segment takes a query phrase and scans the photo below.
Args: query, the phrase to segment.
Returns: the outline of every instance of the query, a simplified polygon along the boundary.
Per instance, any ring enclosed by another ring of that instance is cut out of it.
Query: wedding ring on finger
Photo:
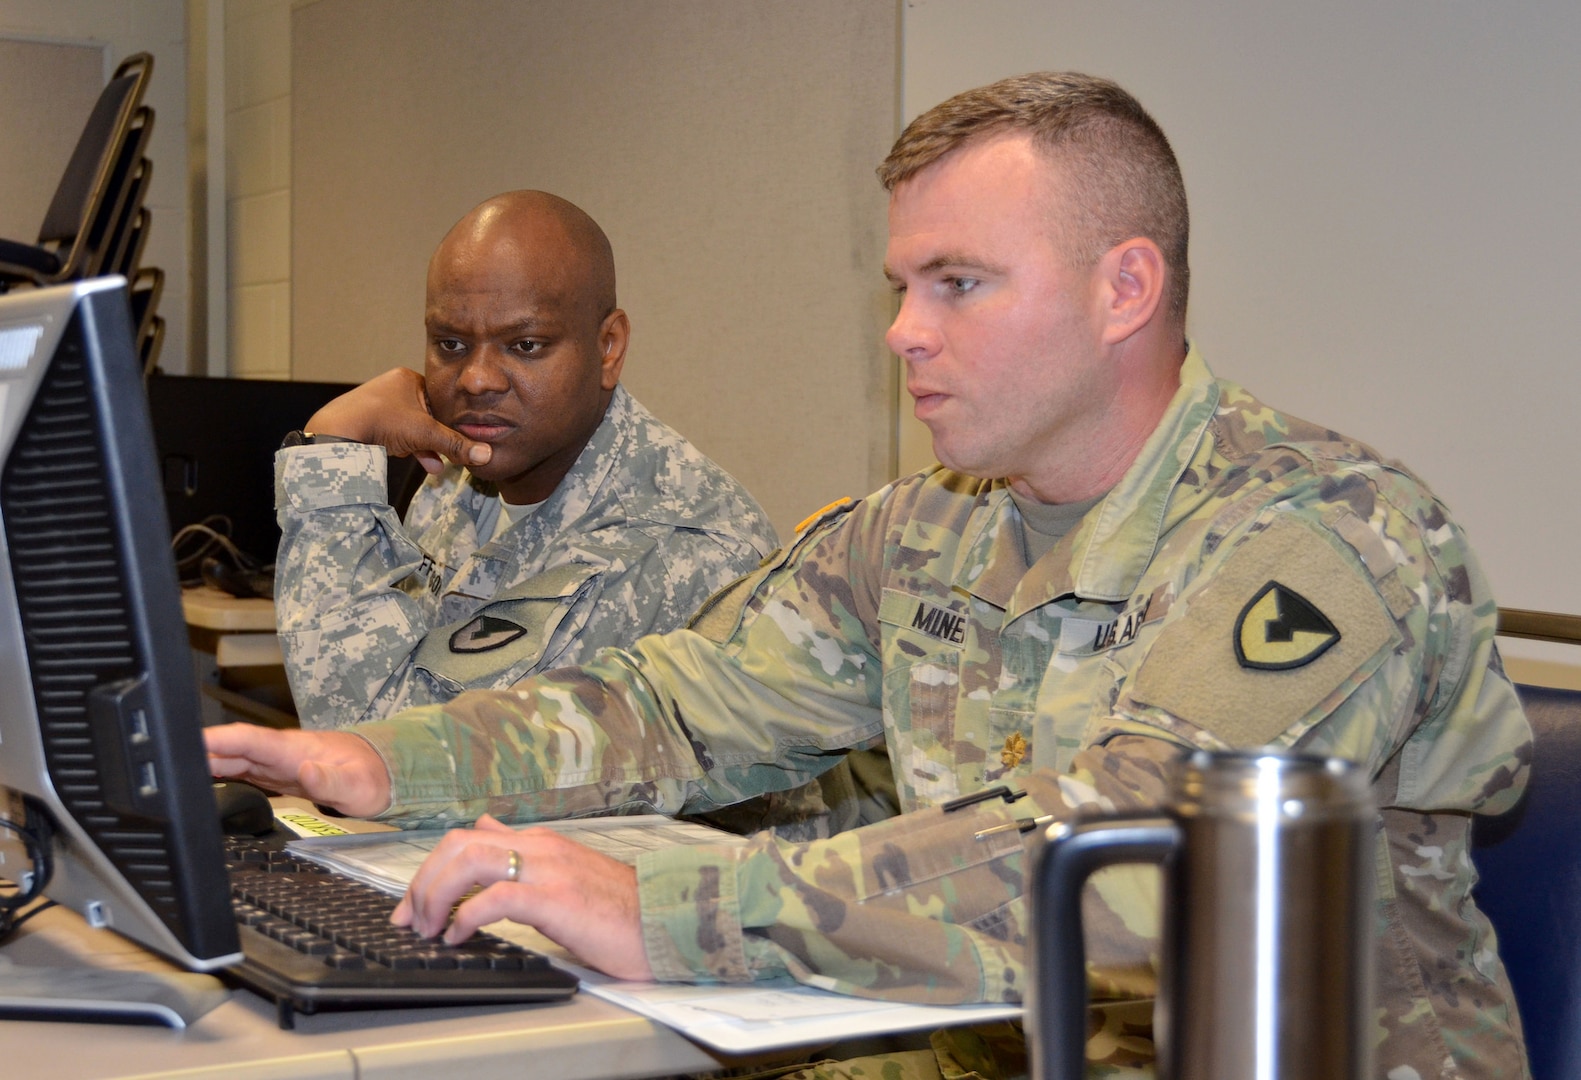
[[[519,881],[522,864],[521,854],[516,849],[508,849],[508,866],[504,880],[514,883]]]

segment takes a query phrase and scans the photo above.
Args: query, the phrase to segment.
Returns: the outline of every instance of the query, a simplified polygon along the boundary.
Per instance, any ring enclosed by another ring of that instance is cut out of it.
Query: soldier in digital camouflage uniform
[[[823,773],[846,749],[888,738],[903,815],[829,838],[797,844],[763,833],[745,846],[651,852],[626,877],[544,830],[456,829],[419,872],[397,916],[426,934],[450,920],[450,903],[481,883],[444,933],[453,940],[506,916],[537,927],[611,973],[708,982],[789,975],[814,987],[923,1002],[1015,1002],[1024,999],[1029,841],[994,824],[1049,815],[1156,807],[1182,749],[1280,746],[1365,762],[1374,779],[1378,868],[1376,1074],[1389,1080],[1526,1075],[1519,1022],[1467,855],[1472,814],[1512,806],[1524,786],[1531,733],[1494,649],[1495,605],[1462,533],[1424,484],[1365,446],[1272,409],[1221,379],[1184,343],[1185,195],[1168,142],[1136,103],[1112,84],[1073,74],[1028,76],[969,92],[934,109],[905,131],[881,173],[892,192],[888,273],[905,292],[890,340],[944,465],[901,480],[798,531],[786,550],[700,612],[694,625],[517,687],[413,711],[359,731],[364,742],[216,731],[209,745],[215,766],[409,825],[512,822],[631,809],[693,811],[792,786]],[[1092,1077],[1149,1076],[1159,910],[1155,871],[1112,867],[1086,892]],[[1014,1024],[933,1035],[929,1049],[804,1067],[798,1077],[1008,1077],[1025,1073],[1025,1044]],[[1027,796],[948,809],[949,800],[1003,783]],[[522,852],[521,881],[505,881],[510,848]]]
[[[711,593],[752,568],[777,545],[775,533],[752,496],[736,481],[617,385],[628,337],[625,314],[614,306],[614,265],[603,231],[573,205],[541,192],[516,192],[489,200],[461,221],[438,248],[429,272],[427,379],[402,369],[394,373],[400,409],[361,387],[309,422],[314,444],[284,448],[276,460],[280,528],[276,605],[288,676],[304,727],[345,727],[410,707],[446,701],[465,690],[503,688],[538,670],[579,662],[603,646],[628,645],[642,634],[678,628]],[[447,465],[415,494],[403,526],[387,502],[384,440],[403,437],[390,419],[428,421],[421,400],[437,417],[491,445],[488,466]],[[514,457],[511,443],[537,440]]]

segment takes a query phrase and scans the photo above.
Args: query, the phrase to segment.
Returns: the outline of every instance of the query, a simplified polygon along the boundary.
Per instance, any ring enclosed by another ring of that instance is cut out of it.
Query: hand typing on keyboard
[[[475,828],[450,831],[418,870],[407,893],[391,915],[391,921],[429,938],[442,933],[447,944],[465,941],[479,927],[504,918],[530,926],[577,955],[586,964],[620,979],[647,980],[653,978],[643,945],[635,870],[550,830],[532,827],[516,830],[485,814]],[[451,919],[451,907],[476,885],[483,888],[459,906]],[[510,880],[513,850],[518,854],[516,880]]]
[[[485,814],[475,828],[452,830],[421,867],[391,920],[428,938],[444,933],[447,943],[465,941],[478,927],[504,918],[534,927],[592,967],[622,979],[652,979],[642,939],[635,870],[549,830],[528,827],[518,832]],[[390,804],[389,777],[383,760],[361,736],[341,731],[275,731],[244,723],[205,729],[210,768],[215,776],[238,778],[275,792],[300,795],[355,817],[375,816]],[[477,885],[483,889],[461,905],[450,922],[452,905]],[[518,853],[518,880],[507,880],[513,850]]]
[[[558,1001],[576,991],[577,977],[554,968],[542,954],[487,934],[475,934],[458,944],[434,941],[390,922],[396,899],[370,886],[296,857],[272,837],[230,837],[226,839],[233,909],[244,954],[242,962],[228,970],[228,976],[276,1002],[281,1027],[293,1027],[295,1013],[364,1006],[423,1006]]]

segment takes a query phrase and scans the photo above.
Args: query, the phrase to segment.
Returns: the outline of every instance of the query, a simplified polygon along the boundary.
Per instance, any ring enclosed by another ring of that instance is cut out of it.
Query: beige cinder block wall
[[[292,12],[292,377],[356,381],[396,364],[421,366],[423,273],[437,239],[465,210],[491,194],[517,187],[546,188],[583,206],[607,229],[617,253],[620,300],[635,330],[624,383],[648,406],[744,480],[786,534],[802,516],[840,495],[861,495],[888,480],[892,463],[894,362],[881,343],[892,305],[881,274],[886,200],[873,175],[896,132],[898,9],[893,0],[632,0],[417,2],[320,0]]]
[[[224,7],[224,165],[227,236],[228,342],[224,373],[238,378],[291,378],[290,286],[290,0],[226,0]]]

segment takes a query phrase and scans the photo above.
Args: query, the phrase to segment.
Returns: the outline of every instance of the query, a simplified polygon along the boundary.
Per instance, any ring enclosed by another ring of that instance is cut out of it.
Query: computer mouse
[[[265,792],[251,785],[236,780],[214,781],[213,788],[222,832],[227,835],[260,835],[271,831],[274,826],[273,809]]]

